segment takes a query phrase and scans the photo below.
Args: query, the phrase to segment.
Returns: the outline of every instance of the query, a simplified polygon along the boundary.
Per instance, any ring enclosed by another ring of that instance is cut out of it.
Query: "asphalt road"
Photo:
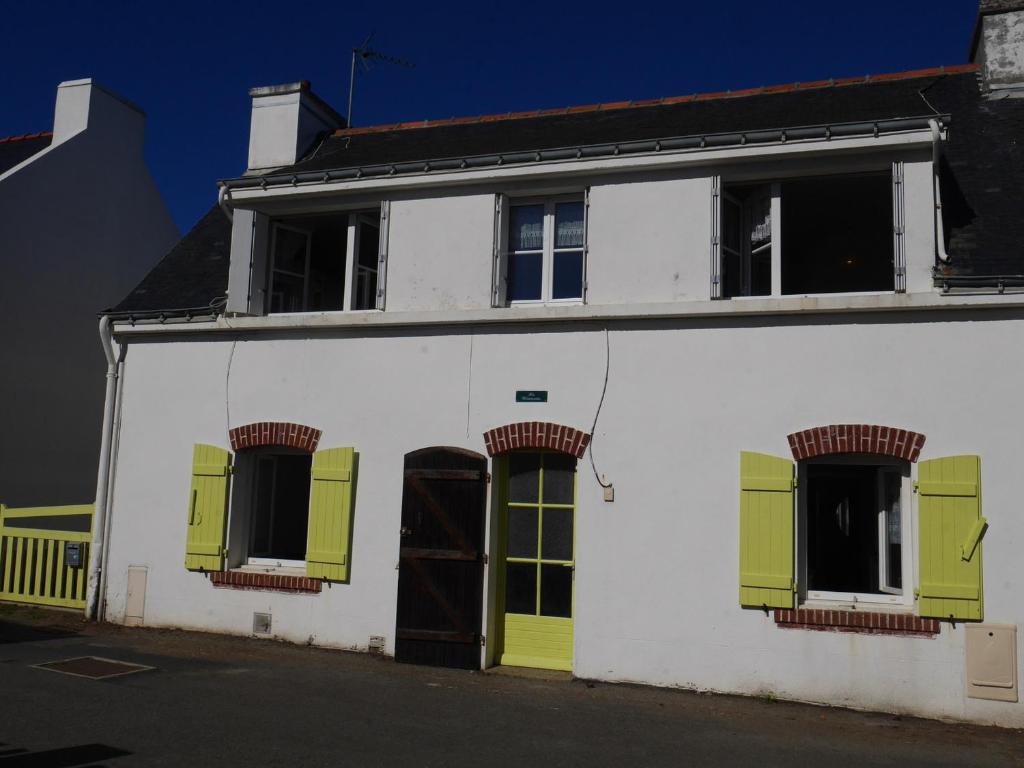
[[[73,614],[0,606],[0,768],[70,768],[74,766],[247,766],[608,766],[829,766],[1024,766],[1024,733],[743,698],[639,687],[413,667],[370,656],[195,633],[85,625]],[[97,656],[153,666],[155,670],[102,680],[64,675],[32,665],[82,656]]]

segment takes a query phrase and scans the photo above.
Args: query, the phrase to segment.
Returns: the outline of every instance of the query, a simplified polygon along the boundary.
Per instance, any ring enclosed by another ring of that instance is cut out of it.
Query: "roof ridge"
[[[52,137],[52,131],[42,131],[34,133],[24,134],[7,137],[0,137],[0,144],[46,137]]]
[[[456,117],[341,129],[336,129],[334,136],[350,136],[362,134],[520,119],[653,106],[663,106],[682,103],[782,93],[824,88],[876,83],[964,73],[981,70],[980,64],[965,64],[844,78],[790,83],[743,89],[640,100],[632,100],[555,108],[464,117]]]

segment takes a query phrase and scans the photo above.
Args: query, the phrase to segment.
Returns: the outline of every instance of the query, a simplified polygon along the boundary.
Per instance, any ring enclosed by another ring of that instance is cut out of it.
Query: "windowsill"
[[[999,309],[1024,307],[1024,294],[942,294],[936,291],[914,293],[855,296],[750,298],[740,302],[719,299],[655,303],[530,305],[512,307],[445,310],[389,311],[374,310],[222,317],[190,321],[183,318],[156,320],[117,321],[116,332],[119,336],[142,335],[155,333],[267,331],[320,328],[425,326],[522,322],[562,322],[574,320],[682,319],[748,316],[810,316],[821,314]]]
[[[223,572],[209,572],[209,579],[215,587],[249,590],[272,591],[290,593],[319,593],[323,588],[320,580],[307,577],[302,569],[288,568],[275,568],[268,572],[266,568],[254,567],[244,567],[239,569]]]
[[[231,570],[241,572],[273,574],[291,576],[305,576],[305,564],[297,565],[278,565],[251,563],[248,563]]]
[[[897,635],[923,637],[932,637],[940,633],[940,624],[936,619],[919,617],[907,611],[855,610],[830,609],[806,605],[796,609],[774,609],[774,619],[777,626],[784,629],[796,629],[879,635]]]

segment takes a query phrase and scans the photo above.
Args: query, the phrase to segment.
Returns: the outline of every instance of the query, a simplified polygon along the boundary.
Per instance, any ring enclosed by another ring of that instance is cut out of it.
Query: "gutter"
[[[104,316],[99,319],[99,332],[102,348],[107,361],[106,386],[101,436],[100,457],[97,479],[96,501],[90,550],[85,616],[87,620],[95,619],[99,613],[98,608],[101,595],[100,584],[105,572],[107,545],[110,480],[112,472],[112,448],[114,415],[121,362],[115,354],[111,317]]]
[[[326,184],[331,182],[393,177],[399,175],[492,168],[510,165],[524,165],[571,160],[582,160],[656,153],[670,153],[718,149],[729,147],[758,146],[803,141],[822,141],[860,137],[878,137],[882,135],[929,129],[936,116],[893,118],[874,121],[789,127],[738,132],[700,134],[655,139],[517,151],[497,154],[475,155],[309,171],[288,171],[218,181],[224,196],[232,190]],[[944,123],[949,121],[949,115],[940,115]]]

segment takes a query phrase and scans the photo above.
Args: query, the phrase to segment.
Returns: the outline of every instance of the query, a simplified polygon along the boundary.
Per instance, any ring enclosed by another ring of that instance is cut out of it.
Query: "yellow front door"
[[[564,454],[544,451],[522,451],[509,454],[502,477],[502,506],[503,565],[501,577],[501,645],[498,658],[499,664],[572,671],[573,645],[574,527],[576,458]]]

